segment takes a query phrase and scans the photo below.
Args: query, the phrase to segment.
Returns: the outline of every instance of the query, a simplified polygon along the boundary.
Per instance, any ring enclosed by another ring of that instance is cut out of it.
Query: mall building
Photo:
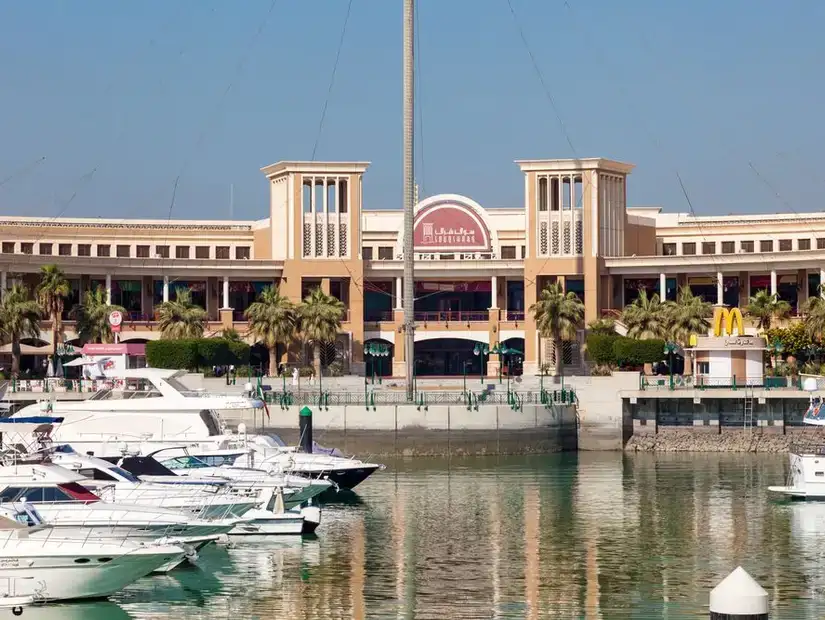
[[[825,274],[825,213],[766,215],[695,216],[684,213],[665,213],[658,207],[628,207],[625,188],[634,165],[606,159],[517,160],[525,181],[522,207],[487,209],[467,195],[450,194],[425,197],[417,203],[415,218],[415,360],[418,374],[498,374],[500,363],[535,372],[540,362],[553,367],[557,353],[538,337],[529,310],[543,286],[557,280],[583,300],[587,321],[618,311],[644,288],[672,300],[682,284],[716,305],[741,306],[759,288],[774,292],[798,309],[808,296],[816,294]],[[361,185],[368,162],[280,162],[261,169],[271,189],[267,217],[256,221],[143,220],[16,217],[0,217],[0,289],[20,280],[34,288],[41,265],[58,264],[70,278],[72,290],[67,309],[77,303],[85,290],[102,286],[112,302],[128,310],[120,340],[138,342],[159,338],[155,308],[186,287],[209,317],[208,335],[230,326],[245,334],[244,312],[264,286],[274,285],[296,302],[316,286],[340,299],[347,309],[338,341],[325,359],[338,358],[349,372],[365,372],[364,344],[381,341],[390,354],[375,361],[383,374],[403,375],[405,355],[402,327],[402,211],[367,208]],[[523,352],[523,359],[500,360],[479,350],[478,344],[501,345]],[[42,340],[25,342],[24,354],[47,355],[50,333],[44,324]],[[582,364],[577,343],[568,343],[561,353],[568,367]],[[305,362],[306,349],[297,344],[281,356],[291,364]],[[66,341],[77,339],[71,320],[66,320]]]

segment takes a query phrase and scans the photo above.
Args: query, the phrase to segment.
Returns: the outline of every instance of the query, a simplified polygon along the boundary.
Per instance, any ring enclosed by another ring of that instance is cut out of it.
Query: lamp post
[[[412,384],[413,394],[413,400],[415,400],[417,393],[417,380],[418,372],[417,370],[419,362],[420,363],[424,361],[419,359],[414,359],[412,364],[413,370]]]
[[[375,385],[375,375],[376,357],[387,357],[389,354],[389,348],[386,344],[377,342],[370,342],[364,345],[364,354],[370,358],[370,365],[372,377],[372,384]],[[383,382],[379,373],[379,383]]]
[[[673,355],[677,349],[677,344],[671,341],[666,341],[664,348],[664,352],[668,360],[670,389],[673,389]]]
[[[488,345],[483,343],[477,343],[475,346],[473,351],[474,355],[479,356],[480,362],[480,382],[483,386],[484,380],[484,356],[489,355],[490,349]]]
[[[498,343],[499,342],[495,343],[489,353],[495,354],[499,356],[498,365],[498,381],[500,385],[502,382],[502,352],[507,349]]]

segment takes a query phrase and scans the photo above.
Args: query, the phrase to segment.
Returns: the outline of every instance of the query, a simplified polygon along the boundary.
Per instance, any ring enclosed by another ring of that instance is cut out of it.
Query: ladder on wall
[[[752,431],[753,425],[754,392],[753,387],[745,387],[744,401],[743,404],[744,421],[743,425],[745,431],[749,432]]]

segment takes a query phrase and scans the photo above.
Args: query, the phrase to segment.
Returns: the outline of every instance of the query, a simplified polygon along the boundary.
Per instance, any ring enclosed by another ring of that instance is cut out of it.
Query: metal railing
[[[507,310],[505,316],[505,320],[511,322],[519,322],[524,321],[525,315],[525,311],[513,311]]]
[[[439,311],[437,312],[415,312],[414,317],[416,321],[427,322],[487,322],[489,319],[489,311]]]
[[[797,377],[767,376],[758,379],[733,376],[727,377],[713,377],[702,375],[695,376],[687,375],[656,375],[652,376],[640,375],[640,390],[648,391],[665,390],[682,390],[687,389],[694,390],[724,389],[761,388],[767,390],[781,389],[794,390],[801,390],[801,379]]]
[[[278,406],[283,409],[293,406],[327,407],[340,406],[383,406],[418,405],[435,406],[476,405],[486,405],[511,406],[515,404],[520,408],[526,405],[574,404],[576,400],[575,391],[568,389],[558,390],[522,391],[482,391],[478,392],[448,391],[418,391],[414,403],[408,402],[403,391],[371,390],[363,392],[320,391],[272,391],[263,393],[263,399],[267,404]]]

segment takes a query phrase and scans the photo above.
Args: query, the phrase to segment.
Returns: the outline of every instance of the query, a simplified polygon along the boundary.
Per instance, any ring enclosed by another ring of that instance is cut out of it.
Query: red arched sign
[[[490,233],[479,214],[469,207],[452,201],[446,201],[442,203],[431,204],[419,210],[414,220],[414,245],[416,251],[491,251]]]

